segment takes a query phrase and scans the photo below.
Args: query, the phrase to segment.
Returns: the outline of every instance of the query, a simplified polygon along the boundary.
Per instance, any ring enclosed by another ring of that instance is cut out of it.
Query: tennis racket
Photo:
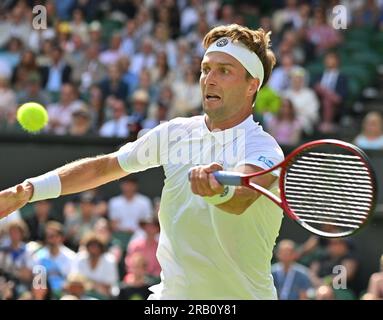
[[[366,154],[356,146],[342,141],[331,139],[324,139],[310,142],[302,145],[289,154],[284,161],[269,169],[251,174],[223,171],[215,171],[214,175],[218,182],[224,185],[243,186],[253,189],[261,193],[282,208],[287,215],[301,226],[314,234],[325,237],[343,237],[351,235],[365,225],[374,210],[376,203],[376,181],[375,174]],[[280,198],[268,190],[250,181],[251,178],[269,173],[280,168],[279,186]]]

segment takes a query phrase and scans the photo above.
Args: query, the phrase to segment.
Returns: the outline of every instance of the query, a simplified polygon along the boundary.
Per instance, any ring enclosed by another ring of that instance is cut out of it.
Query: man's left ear
[[[254,78],[250,80],[250,85],[248,91],[250,96],[253,96],[257,91],[260,84],[260,82],[258,78]]]

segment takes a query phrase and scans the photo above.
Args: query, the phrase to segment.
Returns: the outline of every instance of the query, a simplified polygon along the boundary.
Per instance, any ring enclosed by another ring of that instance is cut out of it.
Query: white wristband
[[[42,200],[56,198],[61,195],[61,182],[58,173],[55,171],[51,171],[47,173],[33,178],[25,180],[32,184],[34,189],[33,194],[29,202],[34,202]]]
[[[226,185],[224,188],[224,192],[222,194],[218,194],[211,197],[203,197],[206,202],[213,205],[218,205],[224,203],[228,201],[234,196],[236,186],[230,186]]]

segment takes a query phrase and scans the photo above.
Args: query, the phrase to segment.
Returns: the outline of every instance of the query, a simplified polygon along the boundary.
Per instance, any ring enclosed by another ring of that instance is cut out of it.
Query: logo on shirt
[[[264,156],[260,156],[258,159],[258,161],[260,161],[264,163],[270,168],[274,166],[274,163],[270,160],[268,159]]]
[[[224,39],[219,39],[221,40],[217,41],[216,46],[218,47],[222,47],[227,45],[228,43],[228,39],[226,38],[222,38]]]

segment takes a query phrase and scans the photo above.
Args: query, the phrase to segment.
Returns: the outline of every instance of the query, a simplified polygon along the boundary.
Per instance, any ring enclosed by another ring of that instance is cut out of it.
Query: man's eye
[[[226,75],[227,74],[229,74],[229,70],[225,68],[223,68],[222,71],[222,73]]]
[[[209,71],[209,69],[207,68],[202,68],[201,71],[203,74],[207,74]]]

